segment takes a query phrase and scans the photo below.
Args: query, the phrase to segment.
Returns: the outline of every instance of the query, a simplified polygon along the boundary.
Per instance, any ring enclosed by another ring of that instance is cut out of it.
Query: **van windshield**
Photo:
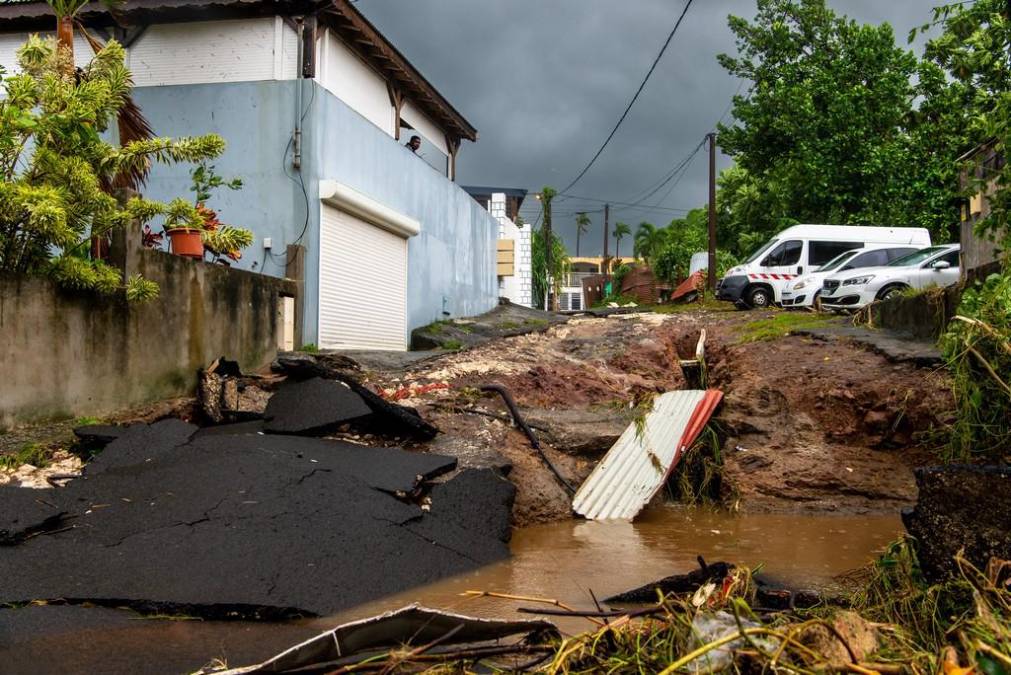
[[[778,243],[778,239],[772,239],[753,253],[752,255],[745,260],[744,265],[749,264],[753,262],[759,258],[759,257],[773,246]]]
[[[916,265],[926,260],[932,256],[947,249],[943,246],[936,246],[922,249],[896,259],[889,263],[888,266],[894,266],[899,267]]]
[[[827,272],[835,270],[856,255],[861,252],[861,249],[855,249],[843,253],[837,256],[814,271],[817,272]]]

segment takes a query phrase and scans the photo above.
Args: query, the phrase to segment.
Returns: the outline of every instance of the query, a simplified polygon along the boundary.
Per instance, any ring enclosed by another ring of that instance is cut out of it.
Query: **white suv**
[[[885,266],[865,268],[860,270],[834,274],[824,279],[820,298],[822,308],[836,310],[851,310],[858,309],[876,300],[882,300],[910,289],[921,289],[933,286],[944,287],[957,283],[959,279],[959,244],[928,247],[897,259]]]
[[[787,283],[782,292],[782,304],[784,308],[819,307],[823,280],[829,276],[854,269],[887,265],[893,260],[917,251],[921,247],[911,246],[900,247],[890,246],[868,246],[847,251],[837,256],[808,275],[801,277],[798,281]]]

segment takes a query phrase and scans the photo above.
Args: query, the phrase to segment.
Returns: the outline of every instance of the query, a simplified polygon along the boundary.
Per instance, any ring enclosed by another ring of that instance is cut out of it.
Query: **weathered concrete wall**
[[[160,298],[145,304],[129,304],[122,298],[108,299],[91,294],[64,292],[45,279],[0,279],[0,409],[0,425],[7,426],[21,422],[84,415],[99,415],[128,406],[193,392],[197,369],[221,355],[237,360],[247,370],[268,364],[276,352],[278,327],[278,296],[295,292],[292,282],[185,259],[150,250],[131,253],[130,269],[160,284]]]
[[[885,329],[908,334],[918,339],[935,340],[939,338],[956,312],[961,296],[961,289],[957,286],[952,286],[941,292],[930,291],[910,296],[900,296],[872,305],[870,309],[874,326]]]

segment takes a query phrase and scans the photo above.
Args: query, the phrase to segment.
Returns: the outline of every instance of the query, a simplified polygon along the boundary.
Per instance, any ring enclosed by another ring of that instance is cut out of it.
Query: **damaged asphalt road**
[[[171,419],[148,427],[130,427],[104,450],[81,478],[60,489],[45,492],[46,505],[32,501],[13,511],[4,508],[2,557],[6,571],[0,603],[52,600],[130,607],[146,612],[181,613],[204,617],[277,619],[330,613],[394,592],[476,568],[508,556],[508,524],[515,489],[494,470],[469,470],[432,489],[430,511],[407,498],[420,484],[454,470],[456,459],[389,448],[371,448],[334,441],[279,435],[250,434],[193,436],[196,428]],[[25,495],[19,487],[0,490],[0,502],[6,506]]]

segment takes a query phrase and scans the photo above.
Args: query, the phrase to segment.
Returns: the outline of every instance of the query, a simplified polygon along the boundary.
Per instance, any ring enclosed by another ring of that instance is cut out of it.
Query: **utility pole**
[[[555,285],[552,276],[552,246],[553,242],[552,227],[552,217],[551,204],[556,191],[549,187],[545,186],[540,194],[543,208],[544,224],[545,274],[546,280],[545,308],[554,311],[558,311],[559,299],[556,294],[553,301],[550,300],[552,291]]]
[[[609,204],[605,203],[604,209],[603,230],[603,250],[602,265],[607,265],[609,248]],[[605,268],[601,269],[601,273],[607,274],[609,270]]]
[[[715,292],[717,271],[716,266],[716,228],[717,224],[716,207],[716,173],[715,166],[716,152],[715,148],[716,134],[712,132],[707,135],[709,146],[709,194],[708,217],[708,273],[707,286],[710,291]]]

